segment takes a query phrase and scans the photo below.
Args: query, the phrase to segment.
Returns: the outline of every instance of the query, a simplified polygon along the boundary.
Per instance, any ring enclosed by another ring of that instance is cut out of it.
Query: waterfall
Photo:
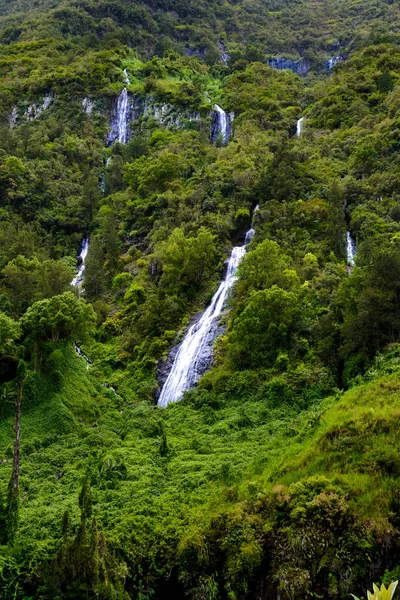
[[[86,361],[86,367],[88,371],[90,364],[92,364],[92,362],[89,357],[85,354],[83,352],[80,348],[75,342],[74,344],[74,348],[76,353]]]
[[[117,108],[117,116],[118,134],[117,141],[124,144],[128,141],[128,129],[129,107],[129,102],[128,93],[125,87],[118,99]]]
[[[226,49],[223,43],[221,42],[220,41],[218,45],[221,53],[221,59],[224,64],[227,65],[229,61],[230,57],[230,56],[226,51]]]
[[[356,246],[355,242],[352,237],[350,232],[346,232],[346,242],[347,258],[347,262],[350,267],[354,266],[354,261],[356,253]]]
[[[81,250],[78,261],[79,265],[77,274],[71,282],[71,286],[81,289],[84,279],[84,273],[86,266],[86,260],[88,252],[89,246],[89,238],[85,238],[83,241]]]
[[[329,59],[326,64],[328,70],[331,70],[338,62],[343,60],[341,56],[337,56],[333,58],[331,58]]]
[[[125,79],[126,86],[127,85],[131,84],[130,79],[128,75],[126,67],[123,71]]]
[[[130,110],[130,106],[127,88],[125,87],[118,98],[111,124],[111,129],[108,135],[108,144],[111,145],[116,142],[127,144],[129,137]]]
[[[111,157],[108,157],[105,161],[104,166],[104,170],[101,176],[100,181],[100,188],[103,194],[105,194],[106,190],[106,183],[105,179],[106,171],[108,164],[110,163]]]
[[[113,143],[117,142],[125,144],[129,141],[129,126],[131,119],[131,107],[128,92],[125,86],[118,98],[116,105],[114,102],[111,119],[111,128],[107,138],[108,145],[111,146]],[[129,85],[131,83],[126,69],[123,70],[125,85]]]
[[[212,344],[217,334],[219,318],[224,308],[228,294],[236,280],[236,271],[246,252],[246,245],[254,235],[254,229],[252,228],[246,233],[245,245],[234,247],[228,262],[226,275],[212,299],[211,303],[203,313],[198,321],[189,328],[179,349],[168,377],[162,389],[158,402],[158,406],[165,407],[181,398],[183,392],[195,385],[200,377],[210,366],[212,359]],[[257,206],[254,212],[259,209]]]
[[[300,137],[304,129],[304,123],[305,117],[301,117],[297,122],[296,129],[296,133],[297,137]]]
[[[220,133],[222,138],[223,143],[227,142],[231,133],[230,120],[229,116],[227,114],[219,105],[215,104],[214,106],[215,114],[215,118],[212,135],[212,141],[215,142]]]

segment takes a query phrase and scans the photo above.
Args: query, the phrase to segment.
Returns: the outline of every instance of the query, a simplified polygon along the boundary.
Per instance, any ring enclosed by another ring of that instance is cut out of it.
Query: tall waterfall
[[[229,116],[217,103],[214,107],[215,113],[215,117],[212,135],[212,141],[215,142],[218,136],[221,134],[222,140],[225,144],[229,139],[231,129]]]
[[[129,108],[129,100],[128,95],[127,88],[124,88],[120,95],[118,99],[117,108],[117,120],[118,134],[117,141],[124,144],[128,141],[128,130]]]
[[[346,244],[347,258],[347,262],[350,267],[354,266],[354,261],[356,253],[356,246],[355,242],[352,237],[350,232],[346,232]]]
[[[300,137],[304,129],[304,123],[305,117],[301,117],[297,122],[296,129],[296,133],[297,137]]]
[[[127,88],[125,87],[122,91],[114,107],[111,123],[111,128],[107,140],[109,146],[116,142],[127,144],[129,137],[129,132],[130,114],[131,110]]]
[[[131,119],[131,110],[130,101],[127,88],[125,86],[115,103],[112,111],[111,122],[111,128],[107,140],[109,146],[116,142],[126,144],[129,140],[129,126]],[[130,79],[125,68],[123,72],[126,86],[130,84]]]
[[[168,377],[162,389],[158,402],[158,406],[165,407],[180,399],[184,391],[194,386],[200,377],[210,366],[212,359],[212,343],[216,337],[219,317],[225,305],[228,294],[237,278],[236,271],[246,252],[246,245],[254,235],[254,229],[252,228],[246,233],[245,245],[234,247],[229,259],[225,278],[220,284],[210,304],[196,323],[189,328],[179,349]]]
[[[71,282],[71,286],[76,287],[79,289],[81,288],[84,280],[84,273],[86,266],[86,260],[88,252],[89,246],[89,238],[85,238],[83,241],[81,251],[79,255],[79,265],[77,274]]]

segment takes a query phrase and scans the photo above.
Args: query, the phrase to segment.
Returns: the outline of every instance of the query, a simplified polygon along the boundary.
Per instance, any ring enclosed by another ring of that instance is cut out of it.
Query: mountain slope
[[[398,347],[400,332],[399,162],[400,60],[397,5],[389,2],[338,2],[314,3],[114,3],[7,4],[0,25],[0,202],[0,372],[1,376],[0,455],[0,589],[3,598],[137,598],[250,599],[347,598],[351,592],[359,594],[374,580],[396,578],[399,567]],[[255,230],[222,319],[212,367],[181,401],[163,410],[156,406],[160,383],[187,328],[208,304],[224,272],[224,263],[233,245],[241,244],[252,222]],[[19,389],[22,393],[20,488],[16,496],[8,483],[15,478],[13,425]],[[268,65],[271,55],[310,62],[307,78]],[[90,237],[83,291],[71,288],[80,244]],[[73,349],[76,341],[91,359],[90,365]],[[219,116],[226,117],[231,133],[224,137]],[[339,55],[343,58],[327,73],[326,61]],[[355,266],[348,252],[349,242],[356,251]]]

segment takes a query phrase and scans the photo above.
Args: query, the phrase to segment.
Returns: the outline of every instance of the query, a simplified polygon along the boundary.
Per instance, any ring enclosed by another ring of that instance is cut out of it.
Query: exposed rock
[[[279,57],[268,60],[269,66],[279,70],[290,70],[299,75],[306,75],[310,70],[311,67],[310,62],[304,59],[296,60],[290,59],[283,57]]]
[[[201,355],[197,362],[196,375],[198,376],[189,383],[192,388],[197,382],[198,378],[209,370],[212,366],[214,355],[214,344],[217,338],[221,336],[224,332],[225,328],[221,323],[222,318],[224,313],[222,313],[221,318],[212,323],[212,326],[207,335],[206,344]],[[166,359],[158,361],[157,372],[156,376],[159,386],[155,393],[155,399],[157,400],[172,368],[176,357],[186,334],[190,327],[200,321],[204,311],[194,316],[183,333],[181,342],[173,346],[169,351]]]
[[[11,113],[10,118],[10,129],[12,129],[15,127],[17,120],[18,113],[17,112],[17,106],[14,106]]]
[[[82,99],[82,107],[84,111],[85,111],[87,115],[91,115],[93,110],[94,104],[94,103],[90,98],[86,97]]]
[[[53,97],[49,94],[45,96],[41,105],[37,105],[35,102],[28,106],[27,111],[26,109],[25,115],[28,121],[32,121],[34,119],[38,118],[43,111],[47,110],[47,109],[53,101]]]
[[[227,64],[230,58],[230,56],[226,51],[226,49],[223,43],[221,42],[219,42],[219,48],[221,52],[221,59],[224,64]]]
[[[185,54],[188,56],[198,56],[203,60],[205,60],[206,56],[206,52],[203,48],[203,50],[196,49],[192,49],[188,47],[185,47]]]
[[[114,98],[111,109],[111,115],[110,119],[111,127],[107,137],[107,144],[110,146],[117,141],[123,143],[127,143],[131,136],[131,130],[130,125],[139,119],[143,112],[143,104],[140,98],[134,95],[128,93],[126,87],[124,89],[118,98]]]

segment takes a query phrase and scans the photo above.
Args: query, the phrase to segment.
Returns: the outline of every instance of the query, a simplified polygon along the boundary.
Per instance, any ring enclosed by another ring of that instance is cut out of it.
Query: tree
[[[18,357],[18,348],[16,342],[21,335],[21,329],[19,323],[14,321],[4,313],[0,312],[0,383],[4,383],[10,381],[16,377],[19,358]]]
[[[90,299],[99,297],[105,289],[106,280],[105,282],[104,259],[104,253],[99,238],[96,236],[92,236],[86,263],[84,287],[86,296]]]
[[[79,505],[81,514],[80,523],[74,536],[68,511],[63,514],[61,527],[62,531],[62,539],[61,544],[54,558],[48,562],[42,576],[44,585],[41,589],[49,594],[49,597],[61,597],[71,599],[99,597],[103,600],[129,600],[129,596],[124,590],[123,584],[126,573],[126,565],[119,563],[107,547],[107,541],[99,530],[96,521],[93,517],[92,494],[87,475],[83,482],[79,497]]]
[[[343,337],[343,355],[347,358],[358,353],[363,354],[367,357],[372,358],[376,352],[383,349],[387,344],[398,341],[400,334],[400,245],[399,240],[396,236],[389,244],[384,244],[380,241],[374,241],[366,242],[359,247],[358,252],[359,259],[358,266],[354,268],[351,277],[343,281],[338,294],[338,301],[343,313],[342,333]]]
[[[95,314],[91,305],[87,304],[84,300],[78,298],[71,292],[67,292],[61,295],[49,299],[40,301],[32,305],[21,319],[21,324],[24,336],[28,342],[38,343],[70,341],[84,341],[94,331],[96,320]]]
[[[111,277],[115,274],[118,263],[118,261],[120,250],[120,244],[118,239],[116,219],[115,215],[112,211],[108,211],[106,215],[103,227],[103,246],[106,260],[105,265],[108,273]]]
[[[70,281],[73,277],[73,269],[66,259],[40,261],[37,257],[27,258],[24,256],[20,255],[9,262],[2,271],[3,277],[3,286],[12,303],[14,314],[18,315],[22,313],[35,301],[61,294],[69,288]]]
[[[234,367],[239,369],[272,367],[281,352],[287,352],[295,355],[297,350],[296,345],[297,335],[302,329],[301,315],[298,295],[293,292],[287,292],[274,285],[271,289],[258,291],[252,293],[245,309],[234,321],[232,329],[227,340],[228,357],[232,360]]]
[[[200,228],[198,235],[194,237],[186,237],[182,229],[176,227],[166,242],[161,242],[155,251],[155,255],[162,265],[162,274],[158,284],[160,289],[164,289],[170,294],[178,295],[183,292],[188,294],[189,296],[198,290],[204,280],[210,277],[215,268],[217,255],[214,236],[204,228]]]
[[[337,257],[341,258],[345,256],[345,235],[346,231],[344,217],[344,200],[342,191],[337,181],[334,180],[328,191],[327,197],[328,209],[328,217],[327,230],[330,246]]]
[[[275,285],[288,290],[298,287],[300,283],[295,271],[290,268],[291,264],[290,258],[285,254],[277,243],[271,240],[267,239],[262,242],[252,251],[248,253],[238,270],[239,276],[239,280],[236,286],[236,292],[239,299],[250,294],[252,291],[256,291],[268,288]]]

